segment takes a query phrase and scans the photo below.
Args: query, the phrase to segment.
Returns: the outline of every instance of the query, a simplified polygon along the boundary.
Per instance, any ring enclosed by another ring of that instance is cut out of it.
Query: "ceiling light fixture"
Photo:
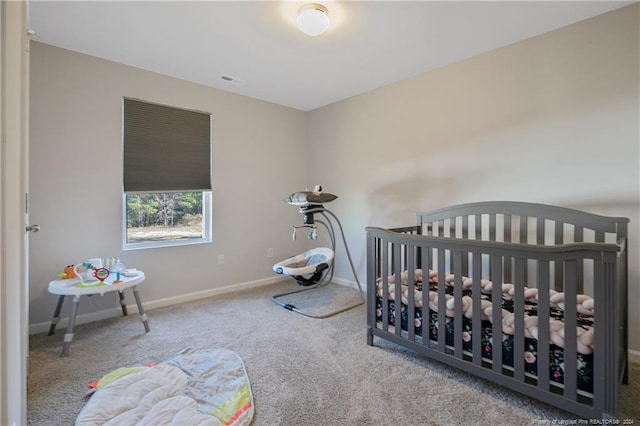
[[[329,28],[330,21],[327,8],[321,4],[313,3],[302,5],[298,11],[297,24],[300,30],[306,34],[312,36],[318,36],[325,32]]]

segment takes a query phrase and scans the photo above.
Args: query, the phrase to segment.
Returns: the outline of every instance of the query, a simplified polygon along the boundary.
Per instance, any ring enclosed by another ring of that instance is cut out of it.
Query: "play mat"
[[[249,425],[253,417],[254,406],[250,383],[242,359],[233,351],[226,349],[186,349],[172,359],[150,366],[120,368],[102,377],[96,384],[94,393],[77,416],[76,425],[120,425],[124,424],[175,425]]]

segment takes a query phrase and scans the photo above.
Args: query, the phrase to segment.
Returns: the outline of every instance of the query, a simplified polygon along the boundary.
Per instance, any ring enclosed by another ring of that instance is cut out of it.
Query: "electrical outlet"
[[[218,264],[224,264],[225,261],[224,254],[219,254],[218,257]]]
[[[272,248],[268,248],[267,253],[267,257],[269,258],[273,258],[274,256],[274,249]]]

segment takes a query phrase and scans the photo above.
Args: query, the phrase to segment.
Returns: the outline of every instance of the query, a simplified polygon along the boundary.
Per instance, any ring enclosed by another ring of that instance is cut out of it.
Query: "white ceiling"
[[[321,1],[329,10],[332,23],[328,31],[319,37],[306,36],[295,27],[296,9],[308,2],[294,1],[137,1],[37,1],[29,0],[30,28],[39,35],[34,40],[251,97],[307,111],[473,56],[595,16],[631,3],[611,1],[469,1]],[[223,75],[243,80],[246,84],[238,84],[221,79]]]

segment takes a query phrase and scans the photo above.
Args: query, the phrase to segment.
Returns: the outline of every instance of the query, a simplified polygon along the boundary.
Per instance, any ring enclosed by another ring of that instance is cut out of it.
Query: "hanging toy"
[[[106,268],[102,267],[94,270],[93,275],[96,278],[100,281],[100,285],[101,285],[105,282],[104,281],[110,274],[109,270]]]

